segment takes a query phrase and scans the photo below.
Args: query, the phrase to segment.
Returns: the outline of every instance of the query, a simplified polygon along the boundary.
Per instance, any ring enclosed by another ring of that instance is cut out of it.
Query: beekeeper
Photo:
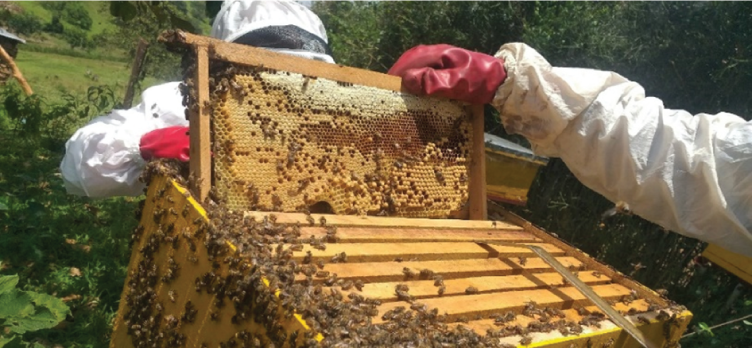
[[[147,88],[142,94],[140,104],[128,110],[113,110],[110,114],[98,117],[76,131],[66,144],[66,152],[60,167],[67,191],[72,194],[97,198],[116,196],[136,196],[143,192],[143,184],[138,180],[148,160],[160,158],[170,158],[187,161],[189,154],[189,139],[187,135],[187,121],[178,82],[171,82]],[[211,33],[213,37],[221,40],[254,46],[292,55],[333,63],[325,29],[319,18],[306,7],[293,1],[274,1],[226,0],[214,21]]]
[[[522,43],[504,44],[494,56],[445,45],[417,46],[404,53],[388,72],[403,78],[403,86],[413,93],[435,95],[476,103],[490,103],[498,110],[507,133],[520,134],[529,140],[536,154],[560,158],[583,184],[614,202],[626,202],[634,213],[665,228],[686,236],[713,243],[734,252],[752,257],[752,125],[739,116],[727,113],[693,115],[686,111],[666,109],[661,100],[647,96],[641,85],[613,72],[576,68],[553,67],[536,50]]]

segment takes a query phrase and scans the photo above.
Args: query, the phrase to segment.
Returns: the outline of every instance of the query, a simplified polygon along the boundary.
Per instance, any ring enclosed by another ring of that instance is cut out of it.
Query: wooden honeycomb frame
[[[225,182],[220,183],[216,172],[211,172],[223,166],[225,155],[214,146],[220,141],[211,138],[212,117],[215,117],[215,133],[225,121],[216,119],[218,114],[210,109],[211,102],[215,102],[210,95],[210,66],[216,62],[226,62],[243,66],[304,75],[304,77],[319,78],[345,85],[355,85],[380,91],[393,91],[408,95],[402,90],[400,78],[370,71],[305,59],[247,46],[229,43],[210,38],[177,31],[162,36],[163,41],[187,47],[195,59],[195,67],[189,79],[192,80],[191,92],[196,100],[189,105],[191,174],[197,180],[193,189],[200,201],[206,197],[211,186],[215,185],[225,192],[239,181],[241,186],[248,183],[243,179],[229,184],[227,178],[222,178]],[[450,192],[453,200],[447,204],[447,197],[433,208],[421,208],[423,197],[416,206],[417,199],[411,195],[413,210],[443,209],[447,212],[432,217],[446,217],[450,216],[482,220],[486,218],[485,154],[483,124],[483,105],[469,105],[466,112],[472,116],[469,125],[468,137],[472,139],[469,158],[460,157],[460,164],[439,169],[430,169],[431,175],[435,172],[444,180],[443,170],[451,170],[446,177],[454,179],[453,183],[442,182],[444,192]],[[415,97],[415,101],[431,106],[450,102],[434,98]],[[362,180],[356,179],[363,196],[375,197],[381,194],[368,188]],[[429,202],[426,206],[433,204],[433,198],[428,199],[430,188],[411,186],[414,190],[423,192]],[[379,188],[397,184],[379,181]],[[212,149],[223,159],[212,158]],[[255,79],[248,79],[240,81],[244,86]],[[275,193],[266,192],[267,196],[277,198]],[[269,210],[278,211],[278,207],[275,203]],[[357,208],[357,214],[364,214],[364,209]],[[435,168],[428,162],[422,167]],[[274,158],[271,163],[261,163],[267,166],[274,165]],[[391,140],[396,148],[400,146],[396,141]],[[375,214],[378,210],[369,209],[371,214]],[[240,167],[249,168],[250,162]],[[421,173],[428,169],[415,169]],[[223,130],[223,140],[228,137]],[[292,175],[286,179],[293,182]],[[291,211],[289,206],[283,211]],[[466,191],[460,189],[466,185]]]

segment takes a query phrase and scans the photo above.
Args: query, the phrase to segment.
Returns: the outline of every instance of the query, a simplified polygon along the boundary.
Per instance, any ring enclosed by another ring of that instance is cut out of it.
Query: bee
[[[527,261],[526,257],[522,256],[521,255],[518,259],[519,263],[521,266],[525,266]]]
[[[169,290],[168,292],[168,296],[171,302],[175,303],[176,301],[176,295],[174,290]]]
[[[413,278],[416,276],[415,272],[410,269],[411,268],[405,267],[403,269],[403,273],[407,279]]]
[[[353,285],[359,290],[357,291],[362,291],[362,290],[364,286],[364,282],[361,280],[359,279],[355,281]]]
[[[345,252],[341,252],[343,253],[336,254],[336,255],[332,257],[331,262],[334,263],[343,262],[347,262],[347,256]]]
[[[644,324],[649,324],[650,322],[647,318],[641,315],[637,317],[638,321]]]
[[[443,286],[444,284],[443,279],[444,278],[439,275],[438,275],[434,277],[434,286],[438,287],[439,286]]]
[[[520,344],[523,345],[527,345],[531,344],[533,339],[529,336],[525,336],[520,340]]]
[[[601,219],[603,220],[610,217],[614,216],[618,214],[630,215],[632,214],[631,210],[629,206],[626,202],[620,201],[618,201],[613,208],[610,209],[606,211],[601,215]]]
[[[438,289],[438,294],[439,296],[443,296],[446,290],[446,287],[443,285],[441,285]]]
[[[316,272],[315,276],[319,278],[325,278],[329,276],[329,272],[327,271],[321,270]]]
[[[434,273],[432,270],[428,269],[422,269],[420,272],[420,276],[424,279],[429,279],[433,277]]]
[[[324,216],[321,216],[319,220],[321,227],[325,227],[326,225],[327,220],[326,219]]]
[[[315,224],[315,220],[310,214],[306,214],[306,219],[310,226],[314,226]]]
[[[601,273],[597,271],[593,271],[592,274],[592,275],[597,278],[601,278]]]
[[[476,294],[480,291],[475,287],[471,286],[467,288],[466,288],[465,292],[467,293],[465,294]]]

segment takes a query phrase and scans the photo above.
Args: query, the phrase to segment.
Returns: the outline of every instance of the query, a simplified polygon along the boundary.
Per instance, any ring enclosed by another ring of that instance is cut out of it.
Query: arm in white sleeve
[[[508,77],[498,90],[493,103],[499,111],[506,131],[526,136],[537,154],[560,158],[583,184],[614,202],[621,201],[628,203],[633,212],[646,219],[678,233],[712,243],[741,254],[752,256],[752,124],[738,116],[727,113],[693,115],[685,111],[666,109],[659,99],[645,96],[645,91],[640,85],[612,72],[583,69],[552,67],[538,52],[524,44],[515,43],[502,46],[496,56],[504,59]]]
[[[110,114],[98,117],[76,131],[66,144],[66,153],[61,163],[60,168],[67,191],[71,194],[100,198],[116,196],[136,196],[142,194],[143,184],[138,180],[145,165],[139,147],[141,137],[152,130],[173,126],[187,126],[178,81],[147,88],[142,94],[142,103],[128,110],[113,110]]]

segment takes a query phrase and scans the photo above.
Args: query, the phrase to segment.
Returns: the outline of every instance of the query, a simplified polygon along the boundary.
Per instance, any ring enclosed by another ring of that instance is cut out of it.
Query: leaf
[[[28,344],[25,344],[25,342],[22,342],[21,337],[17,335],[14,335],[10,337],[4,337],[0,336],[0,348],[13,348],[28,347]]]
[[[46,309],[49,313],[53,321],[49,327],[53,327],[58,323],[66,318],[67,315],[70,314],[70,309],[62,300],[48,294],[40,293],[26,292],[31,295],[32,300],[37,307],[37,309],[42,308]]]
[[[9,202],[9,197],[5,196],[1,196],[0,199],[0,211],[7,210],[9,210],[8,206]]]
[[[745,325],[752,326],[752,322],[751,322],[747,320],[743,320],[743,322]]]
[[[9,276],[0,276],[0,295],[2,295],[11,291],[15,288],[19,281],[19,279],[18,275],[11,275]]]
[[[75,267],[71,267],[69,271],[69,275],[73,277],[79,277],[82,275],[80,269],[79,269]]]
[[[12,324],[14,320],[26,318],[34,314],[34,307],[32,303],[31,298],[26,292],[20,291],[14,288],[9,292],[0,295],[0,319],[5,319],[5,325]]]
[[[712,331],[706,323],[702,322],[698,324],[699,328],[700,326],[701,332],[708,332],[712,338],[714,335]]]
[[[752,305],[752,300],[745,300],[744,304],[745,306],[749,306]]]

